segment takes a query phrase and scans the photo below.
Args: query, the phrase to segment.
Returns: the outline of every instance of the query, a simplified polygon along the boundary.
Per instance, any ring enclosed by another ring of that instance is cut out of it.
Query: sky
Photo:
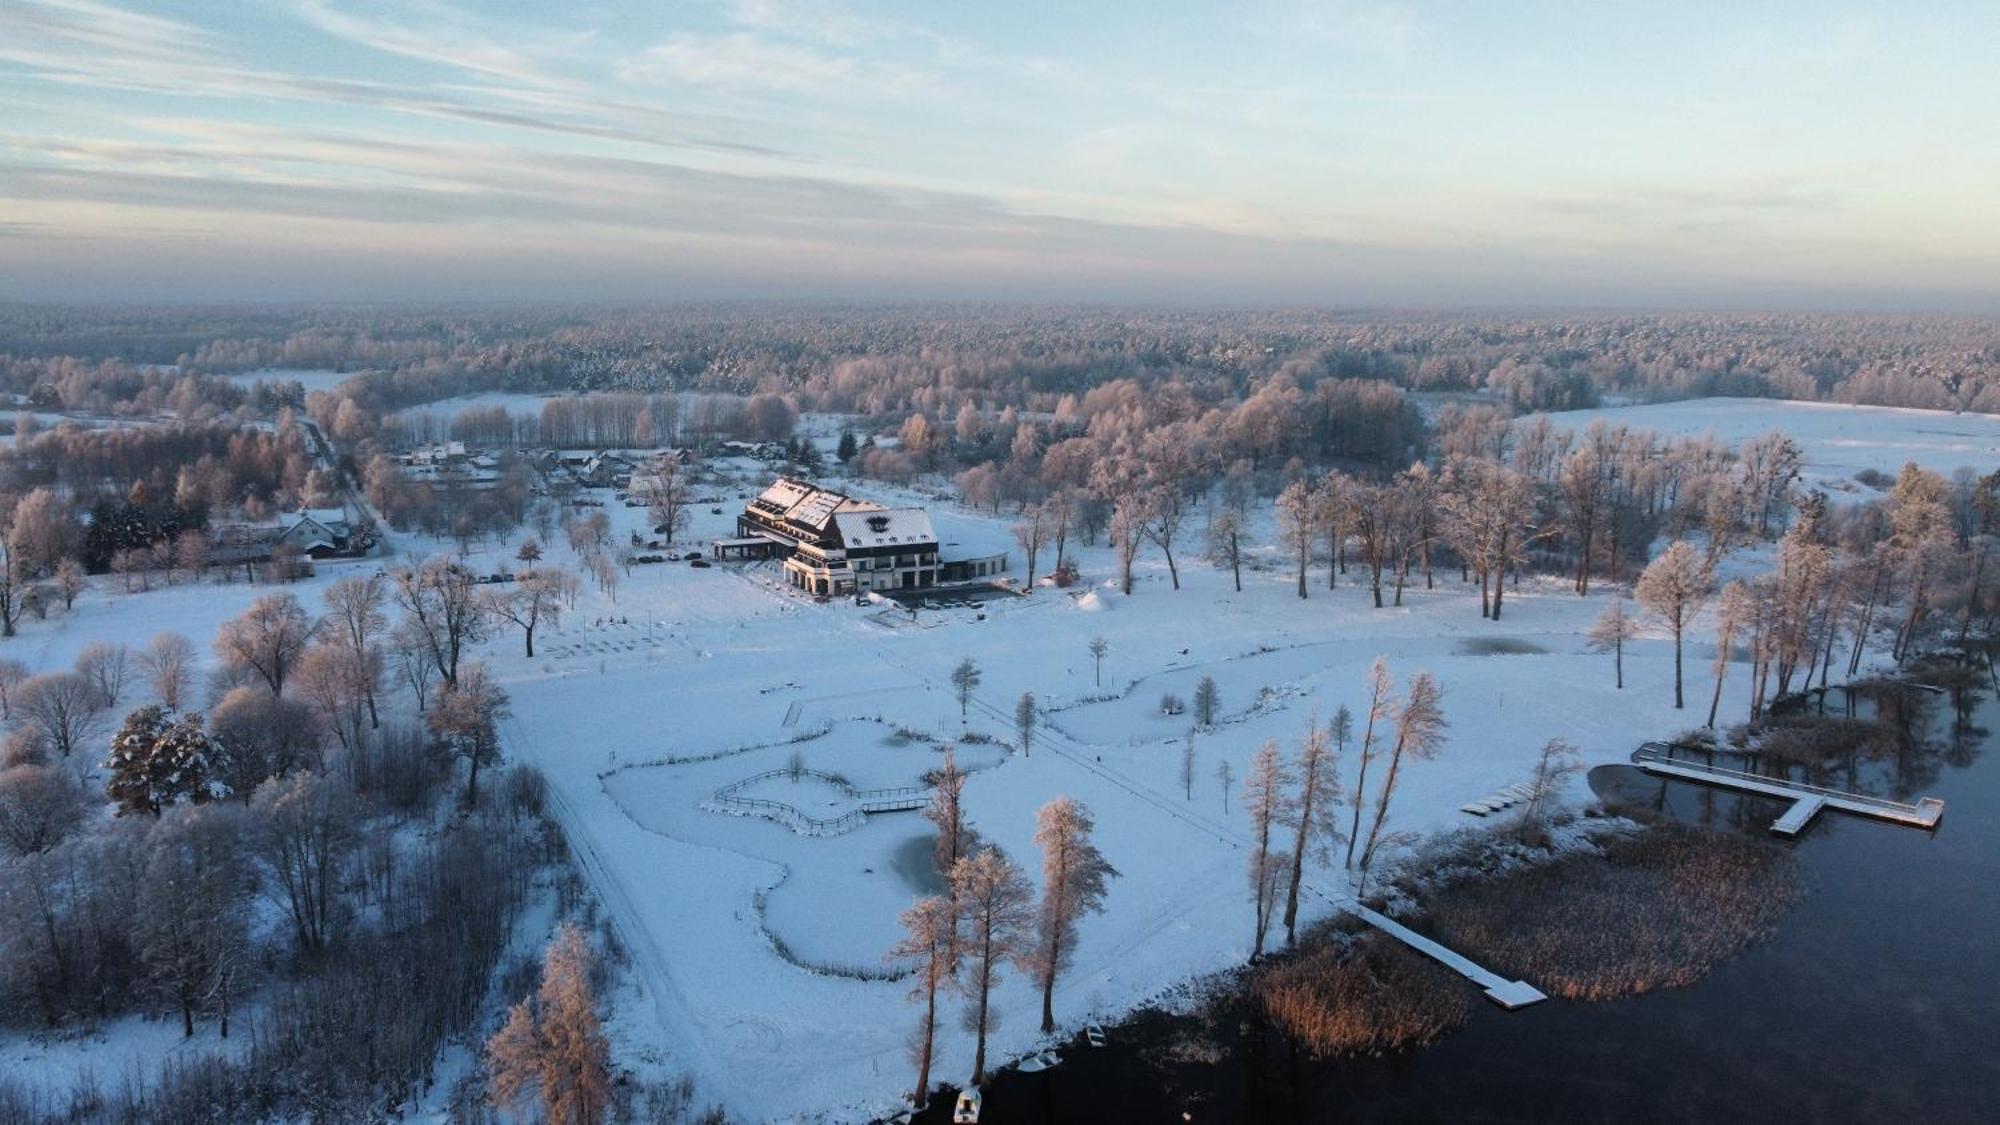
[[[1532,0],[1386,3],[1301,0],[866,3],[861,0],[394,0],[0,0],[0,301],[922,299],[1321,305],[1858,308],[2000,312],[2000,3]]]

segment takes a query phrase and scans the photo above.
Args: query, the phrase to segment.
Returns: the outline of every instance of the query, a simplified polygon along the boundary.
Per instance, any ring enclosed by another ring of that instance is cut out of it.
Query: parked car
[[[696,568],[709,568],[711,565],[707,560],[700,558],[690,559],[689,566]]]

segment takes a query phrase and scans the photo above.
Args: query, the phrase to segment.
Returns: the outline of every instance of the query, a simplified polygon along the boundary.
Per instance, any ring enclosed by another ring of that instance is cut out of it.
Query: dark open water
[[[1315,1061],[1245,1011],[1224,1033],[1220,1061],[1161,1063],[1158,1051],[1189,1023],[1154,1011],[1112,1029],[1106,1048],[1066,1045],[1062,1065],[1040,1074],[1005,1073],[988,1080],[983,1121],[995,1123],[1232,1121],[1699,1122],[2000,1121],[2000,755],[1993,748],[2000,707],[1974,695],[1961,716],[1952,701],[1934,697],[1896,750],[1825,781],[1893,797],[1941,796],[1947,811],[1935,834],[1825,812],[1796,844],[1806,893],[1773,940],[1751,949],[1691,987],[1611,1003],[1574,1003],[1557,999],[1511,1014],[1480,1002],[1469,1025],[1429,1048],[1377,1058]],[[1762,836],[1783,807],[1684,783],[1661,784],[1626,766],[1592,771],[1593,787],[1651,801],[1674,818]],[[940,1097],[924,1120],[949,1120]]]

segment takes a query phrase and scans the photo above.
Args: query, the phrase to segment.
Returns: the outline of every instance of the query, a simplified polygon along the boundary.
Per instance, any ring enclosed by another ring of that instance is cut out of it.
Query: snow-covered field
[[[1570,738],[1592,763],[1625,760],[1639,741],[1691,726],[1700,716],[1671,709],[1671,647],[1658,635],[1627,651],[1627,690],[1613,691],[1609,657],[1587,652],[1582,635],[1611,593],[1580,600],[1553,583],[1513,593],[1502,622],[1481,621],[1475,594],[1443,574],[1435,591],[1408,590],[1403,607],[1374,610],[1351,574],[1331,593],[1320,568],[1305,602],[1275,560],[1234,593],[1227,574],[1186,559],[1178,593],[1158,556],[1143,560],[1134,596],[1116,593],[1108,551],[1082,549],[1088,592],[1039,591],[1029,598],[909,616],[840,600],[814,605],[779,586],[775,565],[638,567],[611,604],[600,601],[539,643],[531,663],[509,636],[489,648],[515,699],[507,747],[546,770],[585,866],[626,933],[650,990],[657,1050],[698,1077],[703,1093],[748,1120],[810,1113],[859,1118],[891,1109],[912,1078],[903,1045],[913,1015],[902,982],[850,979],[800,965],[877,970],[896,933],[896,912],[922,891],[926,825],[915,812],[880,814],[849,834],[813,840],[771,821],[703,810],[716,787],[782,766],[793,753],[862,787],[909,784],[963,731],[1011,742],[1013,700],[1031,690],[1051,714],[1032,757],[965,743],[968,810],[977,829],[1035,872],[1034,811],[1054,795],[1073,795],[1094,812],[1101,849],[1119,870],[1105,914],[1085,922],[1076,968],[1057,989],[1056,1012],[1068,1024],[1112,1016],[1193,976],[1242,963],[1251,945],[1239,783],[1225,803],[1214,773],[1225,758],[1238,778],[1266,738],[1291,748],[1315,713],[1323,722],[1341,702],[1362,713],[1369,662],[1384,655],[1399,682],[1424,669],[1442,680],[1454,736],[1440,759],[1408,767],[1392,819],[1393,829],[1422,833],[1475,823],[1458,806],[1529,775],[1537,749],[1551,736]],[[1179,750],[1188,720],[1158,713],[1163,691],[1187,698],[1204,672],[1219,682],[1226,721],[1197,739],[1199,763],[1191,800],[1179,785]],[[1033,988],[1011,973],[992,1050],[1004,1059],[1036,1043]],[[969,553],[1006,544],[1005,523],[933,502],[942,535]],[[970,1069],[972,1040],[953,1027],[942,1040],[939,1076],[960,1081]],[[969,655],[985,675],[964,720],[946,678]],[[719,516],[701,507],[692,542],[727,532],[742,490],[729,491]],[[838,815],[842,795],[808,780],[796,784],[812,815]],[[1706,645],[1689,649],[1690,702],[1705,698]],[[1086,645],[1101,634],[1110,645],[1100,689]],[[871,485],[857,489],[886,502],[916,498]],[[1345,881],[1323,869],[1314,882],[1338,896]],[[1741,685],[1729,685],[1723,707],[1742,710]],[[612,507],[623,529],[643,513]],[[783,779],[755,794],[782,799]]]
[[[1885,407],[1736,398],[1703,398],[1676,402],[1551,413],[1548,418],[1560,427],[1581,430],[1596,420],[1669,434],[1694,436],[1709,432],[1729,447],[1777,429],[1788,433],[1804,449],[1806,483],[1832,491],[1872,491],[1854,483],[1854,474],[1871,469],[1893,477],[1907,461],[1948,475],[1963,466],[1984,474],[2000,467],[2000,416]]]
[[[352,372],[342,372],[326,369],[269,368],[231,374],[226,377],[228,381],[243,387],[250,387],[259,382],[296,382],[301,384],[308,393],[315,391],[331,391],[341,382],[351,377]]]
[[[1101,850],[1118,870],[1104,915],[1086,920],[1075,968],[1057,987],[1056,1014],[1068,1025],[1111,1017],[1192,977],[1243,963],[1252,942],[1239,786],[1250,756],[1267,738],[1292,749],[1309,722],[1343,703],[1363,715],[1369,663],[1384,656],[1399,683],[1425,670],[1441,679],[1452,740],[1438,760],[1407,765],[1391,828],[1416,834],[1477,824],[1459,805],[1529,776],[1537,750],[1552,736],[1572,740],[1590,763],[1625,760],[1637,743],[1698,723],[1710,648],[1695,642],[1688,652],[1690,711],[1671,708],[1672,648],[1659,630],[1627,651],[1625,691],[1613,691],[1610,657],[1588,652],[1582,635],[1615,591],[1578,599],[1559,580],[1510,592],[1504,621],[1481,620],[1475,593],[1449,574],[1405,592],[1405,606],[1373,609],[1356,569],[1330,591],[1318,566],[1306,601],[1268,547],[1235,593],[1228,574],[1198,561],[1190,534],[1177,592],[1157,551],[1141,558],[1134,595],[1119,595],[1108,550],[1074,545],[1088,585],[915,615],[839,600],[817,605],[782,586],[774,563],[689,568],[685,563],[635,566],[611,596],[589,587],[575,613],[539,633],[532,661],[511,629],[480,648],[514,698],[504,735],[508,755],[541,765],[582,866],[630,947],[642,1000],[617,1015],[619,1061],[696,1077],[700,1096],[749,1121],[805,1115],[860,1119],[892,1109],[914,1079],[903,1048],[914,1014],[904,982],[881,978],[900,910],[929,887],[927,825],[916,812],[881,813],[846,835],[809,839],[776,822],[704,809],[715,788],[784,766],[792,754],[861,788],[916,784],[952,741],[972,775],[965,793],[972,824],[1038,877],[1034,814],[1052,796],[1072,795],[1091,809]],[[93,638],[142,643],[156,630],[179,629],[205,650],[216,627],[270,587],[201,585],[126,595],[104,579],[70,617],[30,623],[8,652],[39,669],[64,666]],[[898,489],[856,483],[855,491],[887,503],[928,503],[950,554],[980,554],[1011,548],[1008,522]],[[1193,796],[1181,791],[1178,758],[1188,719],[1159,713],[1163,691],[1189,699],[1201,674],[1217,679],[1225,720],[1199,736]],[[762,470],[739,461],[740,484],[704,486],[681,552],[726,533]],[[1009,971],[991,1049],[1002,1060],[1035,1045],[1037,1000],[1029,982]],[[849,806],[838,787],[776,779],[750,793],[831,817]],[[1033,755],[1012,754],[1014,701],[1026,690],[1047,710]],[[940,1045],[938,1078],[959,1082],[970,1072],[972,1039],[949,1021]],[[962,657],[978,662],[985,676],[965,717],[946,680]],[[290,588],[314,611],[325,582],[384,560],[322,566],[320,577]],[[475,570],[509,569],[520,536],[474,551]],[[608,501],[617,543],[644,526],[645,511]],[[451,546],[399,535],[391,543],[408,560]],[[15,1043],[4,1071],[35,1073],[37,1051]],[[1744,710],[1742,672],[1724,691],[1725,714]],[[1100,687],[1087,646],[1099,635],[1109,644]],[[1346,886],[1338,870],[1308,876],[1336,899]],[[1226,760],[1238,781],[1225,801],[1215,771]],[[561,543],[547,545],[551,562],[572,562]],[[1258,542],[1271,540],[1268,510],[1259,516]]]

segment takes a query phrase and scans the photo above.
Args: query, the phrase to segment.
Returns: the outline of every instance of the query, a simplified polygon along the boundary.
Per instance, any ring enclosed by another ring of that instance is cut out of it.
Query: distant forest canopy
[[[1146,390],[1174,384],[1204,406],[1246,400],[1277,379],[1308,392],[1325,379],[1385,380],[1412,391],[1487,392],[1517,412],[1587,407],[1610,395],[1648,401],[1715,394],[2000,412],[2000,320],[1984,318],[1809,314],[1525,314],[920,306],[861,308],[711,305],[648,309],[536,307],[470,308],[329,307],[115,308],[0,306],[0,387],[22,394],[63,385],[63,405],[91,398],[124,402],[149,383],[161,399],[180,390],[224,411],[238,406],[243,389],[185,379],[283,367],[356,373],[345,394],[376,413],[478,391],[621,390],[783,394],[800,409],[952,417],[969,401],[979,410],[1052,412],[1061,398],[1125,379]]]

